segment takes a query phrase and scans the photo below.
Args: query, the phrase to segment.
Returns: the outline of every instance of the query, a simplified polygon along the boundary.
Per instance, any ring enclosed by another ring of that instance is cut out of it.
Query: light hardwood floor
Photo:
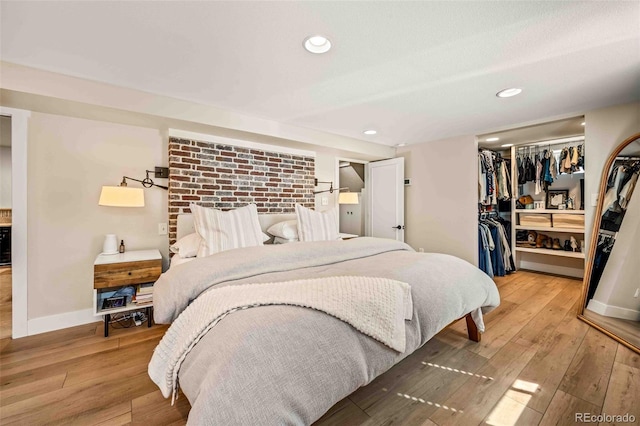
[[[12,283],[11,266],[0,266],[0,339],[6,338],[11,336],[12,326],[12,313],[11,309],[12,299]]]
[[[368,385],[336,404],[317,424],[322,425],[538,425],[574,424],[574,412],[618,414],[630,413],[640,420],[640,356],[575,318],[581,283],[576,280],[521,271],[510,276],[496,279],[502,298],[501,306],[485,317],[487,330],[480,345],[466,339],[464,320],[440,333],[423,347]],[[9,337],[0,340],[0,424],[110,424],[144,423],[148,425],[184,424],[190,407],[183,395],[172,408],[146,375],[146,367],[152,351],[166,329],[160,326],[113,330],[109,338],[102,337],[102,324],[97,323],[12,341]]]

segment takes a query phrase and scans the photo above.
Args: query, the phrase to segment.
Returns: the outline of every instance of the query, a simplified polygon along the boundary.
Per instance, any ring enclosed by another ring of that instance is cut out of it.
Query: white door
[[[365,235],[375,237],[386,238],[404,241],[404,157],[367,163],[365,170],[365,179],[367,210]]]

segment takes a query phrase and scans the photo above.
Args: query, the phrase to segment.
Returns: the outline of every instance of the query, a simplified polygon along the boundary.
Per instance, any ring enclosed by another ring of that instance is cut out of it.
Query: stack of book
[[[149,283],[147,284],[142,284],[138,286],[136,293],[135,304],[141,306],[149,305],[153,303],[153,283]]]

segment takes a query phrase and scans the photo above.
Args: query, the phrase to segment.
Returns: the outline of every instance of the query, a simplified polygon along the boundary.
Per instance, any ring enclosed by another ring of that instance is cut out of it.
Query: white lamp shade
[[[103,206],[126,207],[144,207],[144,192],[142,188],[132,188],[117,186],[103,186],[102,189],[99,201],[99,205]]]
[[[359,204],[358,193],[350,192],[340,192],[339,194],[338,203],[341,204]]]

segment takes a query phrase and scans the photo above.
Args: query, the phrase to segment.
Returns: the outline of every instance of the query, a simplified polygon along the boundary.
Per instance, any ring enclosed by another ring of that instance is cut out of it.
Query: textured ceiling
[[[588,110],[640,99],[640,2],[433,2],[212,2],[9,2],[0,2],[1,23],[0,59],[10,62],[210,105],[282,122],[390,145],[421,142],[463,134],[478,134],[547,117],[578,115]],[[303,38],[317,33],[330,37],[334,48],[326,55],[313,55],[302,49]],[[515,98],[499,99],[494,94],[506,87],[521,87],[525,91]],[[364,136],[361,131],[370,128],[379,130],[376,136]]]

